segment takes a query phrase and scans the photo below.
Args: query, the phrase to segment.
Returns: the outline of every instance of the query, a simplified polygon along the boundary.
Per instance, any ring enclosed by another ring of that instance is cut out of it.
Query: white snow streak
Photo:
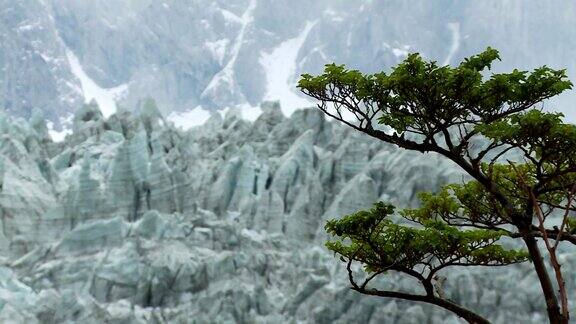
[[[127,91],[127,85],[125,84],[115,87],[106,89],[101,87],[85,73],[76,55],[71,50],[66,49],[67,56],[72,72],[80,81],[83,95],[86,103],[90,102],[91,100],[95,100],[105,118],[116,112],[117,107],[115,102]]]
[[[281,106],[284,114],[289,116],[295,109],[313,106],[312,102],[296,94],[296,81],[294,77],[296,72],[298,54],[308,35],[315,23],[308,22],[305,27],[299,35],[282,43],[269,54],[263,53],[259,61],[265,71],[267,82],[265,100],[280,100]]]
[[[451,23],[447,24],[447,26],[450,30],[452,34],[452,44],[449,51],[448,55],[443,63],[443,65],[448,65],[454,57],[455,53],[459,50],[460,46],[461,37],[460,32],[460,25],[457,21],[456,23]]]
[[[219,85],[223,83],[233,87],[234,79],[234,68],[241,46],[244,42],[244,38],[247,27],[253,20],[253,13],[256,6],[256,0],[251,0],[248,7],[240,19],[241,27],[237,37],[236,38],[231,50],[231,57],[224,68],[214,76],[202,94],[204,96],[218,88]]]

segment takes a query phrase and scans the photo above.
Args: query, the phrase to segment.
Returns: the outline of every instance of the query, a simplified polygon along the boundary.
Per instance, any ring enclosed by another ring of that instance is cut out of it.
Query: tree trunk
[[[537,242],[533,237],[525,236],[523,239],[531,256],[534,267],[539,279],[546,303],[549,320],[551,324],[567,324],[569,321],[562,316],[555,291],[546,268],[543,258],[538,247]]]

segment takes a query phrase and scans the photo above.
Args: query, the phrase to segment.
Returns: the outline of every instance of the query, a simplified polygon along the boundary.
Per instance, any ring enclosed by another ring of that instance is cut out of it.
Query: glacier
[[[58,143],[52,140],[44,118],[28,120],[0,115],[0,321],[35,323],[81,322],[86,323],[391,323],[461,323],[456,317],[429,305],[363,296],[349,290],[345,266],[324,248],[324,221],[370,206],[376,200],[386,200],[401,206],[414,206],[416,192],[437,189],[441,184],[462,180],[462,175],[455,166],[435,155],[410,152],[374,140],[328,120],[316,109],[297,110],[287,118],[276,101],[261,104],[262,114],[254,121],[244,120],[240,111],[231,109],[224,114],[212,114],[204,124],[183,131],[161,113],[154,101],[146,101],[134,112],[121,109],[106,118],[95,103],[86,104],[74,114],[70,134]],[[446,273],[445,291],[451,298],[487,316],[496,323],[538,323],[545,320],[545,311],[530,263],[500,269],[461,269]],[[410,289],[414,283],[392,276],[377,283],[397,289]],[[576,268],[574,252],[565,251],[562,262],[568,273]],[[568,291],[574,291],[574,280],[568,280]]]

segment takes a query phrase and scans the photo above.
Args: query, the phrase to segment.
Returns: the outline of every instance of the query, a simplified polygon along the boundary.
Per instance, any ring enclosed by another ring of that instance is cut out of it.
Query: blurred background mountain
[[[210,111],[231,107],[256,107],[264,100],[280,100],[285,114],[298,107],[314,105],[296,93],[295,83],[302,72],[318,73],[326,63],[337,62],[367,72],[386,70],[404,58],[408,52],[416,51],[443,64],[456,64],[463,58],[491,46],[500,50],[504,62],[494,67],[496,72],[514,68],[529,69],[545,64],[557,68],[567,68],[570,76],[576,76],[576,38],[572,32],[576,22],[576,2],[501,0],[475,1],[377,0],[369,1],[319,0],[279,0],[275,1],[249,0],[180,1],[124,0],[0,0],[0,106],[11,115],[29,117],[36,108],[59,129],[63,121],[84,102],[95,99],[106,116],[116,109],[115,101],[127,109],[136,109],[144,98],[153,96],[164,115],[199,109]],[[573,91],[554,101],[566,113],[576,101]]]

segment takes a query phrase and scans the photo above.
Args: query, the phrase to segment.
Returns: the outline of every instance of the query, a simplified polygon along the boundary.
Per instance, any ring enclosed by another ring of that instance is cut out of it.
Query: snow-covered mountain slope
[[[95,105],[86,105],[73,117],[73,133],[62,142],[53,143],[44,120],[36,116],[29,122],[0,115],[0,316],[0,321],[35,323],[83,322],[162,323],[420,323],[427,322],[459,323],[457,319],[436,308],[393,300],[361,296],[347,288],[347,275],[342,264],[323,247],[325,220],[365,208],[380,198],[404,206],[415,203],[415,192],[434,189],[443,183],[462,180],[454,167],[436,156],[403,151],[365,137],[349,129],[326,121],[318,110],[299,110],[286,119],[276,103],[262,105],[263,114],[254,122],[245,121],[232,109],[223,118],[216,113],[202,126],[183,132],[163,118],[153,102],[147,102],[137,115],[122,111],[105,119]],[[544,307],[530,264],[498,270],[466,269],[446,274],[445,294],[498,322],[542,322]],[[404,290],[413,283],[391,278],[382,283]],[[572,257],[562,260],[566,271],[576,268]],[[569,289],[574,291],[574,281],[568,281]],[[493,271],[493,277],[482,271]]]
[[[325,63],[338,62],[368,72],[389,68],[411,51],[417,51],[444,64],[457,64],[461,58],[479,52],[489,45],[500,49],[504,60],[496,69],[529,68],[544,64],[568,69],[570,76],[576,76],[576,40],[571,33],[576,21],[576,6],[573,2],[525,0],[461,1],[390,0],[350,1],[320,0],[316,1],[294,0],[267,1],[259,0],[166,0],[162,1],[140,0],[1,0],[0,5],[0,36],[3,44],[0,57],[0,106],[13,115],[29,117],[34,108],[39,108],[59,127],[60,119],[80,106],[81,102],[95,98],[106,112],[114,107],[113,100],[120,100],[120,105],[133,109],[147,97],[154,97],[166,113],[188,111],[200,106],[204,109],[213,110],[237,105],[256,106],[264,100],[282,100],[284,112],[312,104],[295,90],[296,79],[303,72],[318,73]],[[576,100],[574,94],[568,94],[558,101],[567,113]]]

